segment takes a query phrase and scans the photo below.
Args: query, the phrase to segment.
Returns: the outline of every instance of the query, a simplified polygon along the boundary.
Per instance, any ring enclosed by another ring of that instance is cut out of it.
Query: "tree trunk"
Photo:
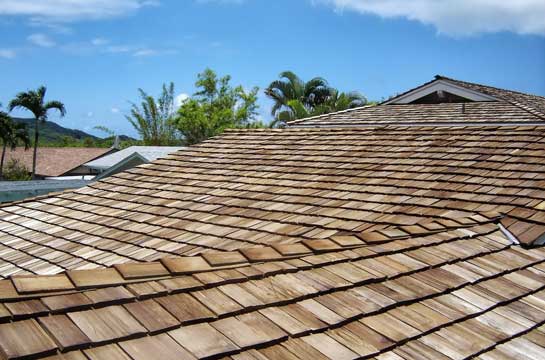
[[[6,145],[4,141],[2,152],[0,163],[0,181],[4,180],[3,179],[3,170],[5,155],[6,149]]]
[[[35,134],[34,145],[33,154],[32,173],[32,180],[36,180],[36,175],[35,177],[36,169],[37,152],[38,142],[38,136],[39,138],[38,127],[39,120],[40,119],[36,118],[35,123]]]

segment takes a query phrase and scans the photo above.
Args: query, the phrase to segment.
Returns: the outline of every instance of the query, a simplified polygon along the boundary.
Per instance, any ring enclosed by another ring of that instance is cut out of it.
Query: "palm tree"
[[[64,104],[59,101],[51,101],[45,102],[46,86],[42,86],[35,90],[30,90],[26,92],[21,92],[10,102],[8,107],[10,112],[16,108],[23,108],[33,113],[35,120],[34,142],[32,172],[32,179],[35,179],[37,151],[39,136],[39,124],[45,122],[47,119],[49,110],[54,109],[58,110],[62,118],[67,113]]]
[[[273,100],[274,104],[270,113],[276,118],[272,121],[275,123],[282,121],[280,118],[286,116],[285,111],[289,111],[290,107],[288,103],[291,101],[296,100],[310,112],[317,106],[325,102],[329,96],[330,90],[329,86],[326,80],[320,77],[315,77],[306,83],[291,71],[284,71],[279,75],[280,79],[272,82],[265,90],[265,94]]]
[[[301,119],[349,109],[366,105],[367,101],[364,96],[357,92],[350,92],[348,93],[340,92],[336,89],[330,87],[330,92],[328,97],[322,103],[311,106],[306,105],[299,100],[289,100],[282,110],[277,112],[274,122],[279,123],[279,122],[284,123],[298,119]]]
[[[363,106],[367,104],[367,99],[360,93],[355,91],[346,93],[337,91],[339,90],[332,88],[330,90],[330,96],[324,104],[327,109],[327,113],[345,110]]]
[[[284,124],[290,121],[320,115],[328,112],[326,107],[322,104],[311,108],[305,105],[299,100],[289,100],[282,110],[277,112],[275,118],[271,123],[271,127],[274,127],[279,124]]]
[[[22,142],[26,151],[30,146],[30,140],[26,124],[22,123],[15,123],[7,113],[0,111],[0,137],[2,141],[3,146],[2,151],[0,162],[0,180],[3,180],[3,172],[6,149],[9,146],[11,150],[15,150],[19,142]]]

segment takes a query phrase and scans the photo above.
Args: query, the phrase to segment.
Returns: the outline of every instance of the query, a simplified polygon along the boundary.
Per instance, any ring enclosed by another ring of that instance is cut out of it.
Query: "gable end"
[[[396,97],[383,103],[384,105],[395,104],[409,104],[414,102],[418,102],[418,100],[435,93],[440,94],[444,94],[446,97],[449,94],[471,101],[479,102],[488,101],[498,101],[495,97],[479,92],[453,84],[447,81],[441,80],[435,80],[435,81]]]

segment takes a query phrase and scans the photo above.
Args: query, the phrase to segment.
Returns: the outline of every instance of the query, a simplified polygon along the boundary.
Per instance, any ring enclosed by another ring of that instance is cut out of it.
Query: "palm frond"
[[[64,104],[63,103],[59,101],[58,101],[55,100],[47,102],[44,106],[45,112],[47,112],[47,110],[54,109],[59,111],[61,117],[64,117],[66,114],[66,109]]]

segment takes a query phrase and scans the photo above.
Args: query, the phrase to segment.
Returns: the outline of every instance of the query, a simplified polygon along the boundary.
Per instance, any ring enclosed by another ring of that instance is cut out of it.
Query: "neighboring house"
[[[294,127],[382,125],[396,124],[401,125],[497,125],[520,124],[524,125],[541,124],[545,122],[545,99],[540,96],[521,93],[452,79],[437,75],[434,80],[396,96],[376,106],[366,106],[328,114],[292,121],[287,124]]]
[[[29,197],[43,195],[52,192],[81,187],[87,185],[92,178],[98,173],[82,165],[87,162],[118,151],[110,148],[94,148],[72,147],[55,148],[53,147],[38,147],[36,175],[41,180],[33,181],[4,181],[0,182],[0,203],[21,200]],[[7,150],[4,166],[8,164],[11,159],[17,159],[24,164],[29,171],[32,169],[32,162],[33,150],[19,147],[15,150]]]
[[[452,96],[424,91],[408,99],[407,93],[376,108],[389,109],[397,123],[386,127],[382,116],[373,117],[361,109],[327,115],[311,129],[309,121],[298,127],[283,129],[237,129],[77,190],[0,207],[0,320],[0,356],[4,358],[133,359],[368,359],[545,359],[545,154],[545,124],[540,107],[545,98],[518,94],[515,102],[473,94],[465,110],[478,103],[505,103],[519,109],[498,121],[504,112],[492,106],[482,115],[492,121],[466,122],[457,111],[437,121],[443,110],[423,111],[408,127],[404,111],[437,106],[438,99],[469,100],[469,95],[451,90]],[[527,112],[536,118],[528,123]],[[460,103],[447,104],[461,110]]]
[[[183,147],[151,146],[132,146],[89,162],[84,165],[87,168],[94,173],[99,174],[96,179],[100,179],[131,168],[166,156],[171,153],[184,149]]]
[[[36,175],[41,178],[71,176],[81,176],[97,174],[82,165],[88,162],[116,151],[115,149],[109,148],[62,147],[39,147],[37,154]],[[26,150],[19,146],[16,150],[8,150],[6,153],[5,167],[10,159],[17,159],[23,163],[30,171],[32,168],[33,149]]]

